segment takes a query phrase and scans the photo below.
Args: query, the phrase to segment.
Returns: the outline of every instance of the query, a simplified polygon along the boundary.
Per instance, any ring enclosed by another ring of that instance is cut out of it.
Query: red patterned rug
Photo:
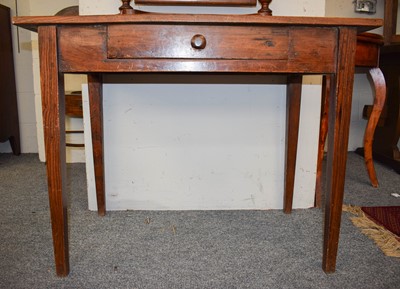
[[[400,258],[400,206],[372,207],[360,207],[343,205],[343,211],[349,212],[355,216],[350,218],[355,226],[359,227],[363,233],[373,240],[383,252],[386,255]]]
[[[400,238],[400,206],[391,206],[387,207],[361,207],[362,211],[372,220],[376,223],[384,227]]]

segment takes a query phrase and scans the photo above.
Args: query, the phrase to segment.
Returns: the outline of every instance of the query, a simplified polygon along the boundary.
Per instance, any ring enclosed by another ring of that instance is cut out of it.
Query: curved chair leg
[[[370,180],[373,187],[377,187],[378,183],[372,157],[372,148],[374,133],[385,102],[386,94],[386,85],[385,81],[384,76],[380,68],[371,68],[368,73],[372,82],[373,88],[375,93],[374,102],[371,114],[368,121],[364,136],[364,158]]]
[[[321,207],[322,199],[322,166],[323,161],[325,144],[328,131],[328,124],[329,102],[330,87],[331,75],[324,75],[323,79],[322,90],[321,112],[320,123],[320,127],[318,148],[317,169],[316,181],[315,194],[315,207]]]

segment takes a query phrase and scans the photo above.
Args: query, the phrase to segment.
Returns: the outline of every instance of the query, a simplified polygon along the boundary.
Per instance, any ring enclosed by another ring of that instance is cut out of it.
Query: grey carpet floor
[[[136,211],[110,212],[102,218],[87,210],[85,168],[83,164],[68,164],[68,185],[70,221],[70,256],[71,272],[67,278],[55,277],[53,262],[52,244],[44,163],[39,163],[37,155],[27,154],[16,157],[9,154],[0,154],[0,288],[157,288],[335,288],[366,288],[381,289],[400,288],[400,260],[383,255],[374,243],[353,226],[347,213],[343,214],[336,273],[327,275],[321,270],[323,213],[318,209],[296,210],[289,216],[278,210],[260,211]],[[347,170],[345,193],[345,203],[363,206],[400,205],[400,199],[393,197],[390,193],[400,193],[400,175],[380,165],[376,165],[380,186],[377,190],[370,186],[362,158],[350,152]]]

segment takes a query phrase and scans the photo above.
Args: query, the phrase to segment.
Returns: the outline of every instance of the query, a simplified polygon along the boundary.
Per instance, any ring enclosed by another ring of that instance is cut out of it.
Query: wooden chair
[[[372,146],[374,133],[384,105],[386,96],[386,87],[384,75],[378,66],[379,64],[379,59],[380,47],[384,44],[383,36],[370,33],[362,33],[357,38],[357,46],[355,60],[356,67],[365,67],[370,68],[368,72],[369,78],[375,94],[374,101],[365,132],[364,137],[364,157],[367,170],[372,186],[377,187],[378,183],[372,157]],[[330,76],[325,76],[323,80],[321,112],[321,120],[318,151],[316,188],[315,201],[316,206],[320,206],[321,202],[321,198],[322,186],[321,182],[322,170],[322,162],[324,154],[325,143],[328,130],[328,117],[329,105],[330,85],[331,81]]]
[[[65,115],[70,117],[79,118],[83,118],[82,97],[82,92],[80,91],[75,91],[71,92],[65,93],[65,98],[66,102],[65,106],[66,112],[65,110]],[[84,147],[84,143],[74,143],[66,142],[66,146],[71,147]],[[84,130],[66,130],[66,134],[84,134]]]
[[[400,174],[400,149],[398,145],[400,138],[400,88],[399,84],[400,76],[400,31],[397,29],[399,18],[398,14],[400,1],[396,0],[385,0],[383,33],[384,39],[384,45],[381,50],[380,57],[380,67],[384,74],[386,79],[387,92],[385,108],[386,116],[383,121],[382,126],[378,126],[375,132],[375,140],[373,147],[374,158],[399,174]]]

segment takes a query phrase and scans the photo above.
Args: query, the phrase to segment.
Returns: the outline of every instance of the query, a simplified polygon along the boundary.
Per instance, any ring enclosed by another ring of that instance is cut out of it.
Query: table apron
[[[78,73],[93,72],[197,72],[290,73],[317,74],[332,73],[336,72],[338,28],[333,27],[284,26],[270,25],[263,26],[230,25],[200,25],[114,24],[109,24],[86,26],[58,26],[57,30],[59,62],[59,72],[74,72]],[[204,41],[199,48],[192,43],[196,36]]]

